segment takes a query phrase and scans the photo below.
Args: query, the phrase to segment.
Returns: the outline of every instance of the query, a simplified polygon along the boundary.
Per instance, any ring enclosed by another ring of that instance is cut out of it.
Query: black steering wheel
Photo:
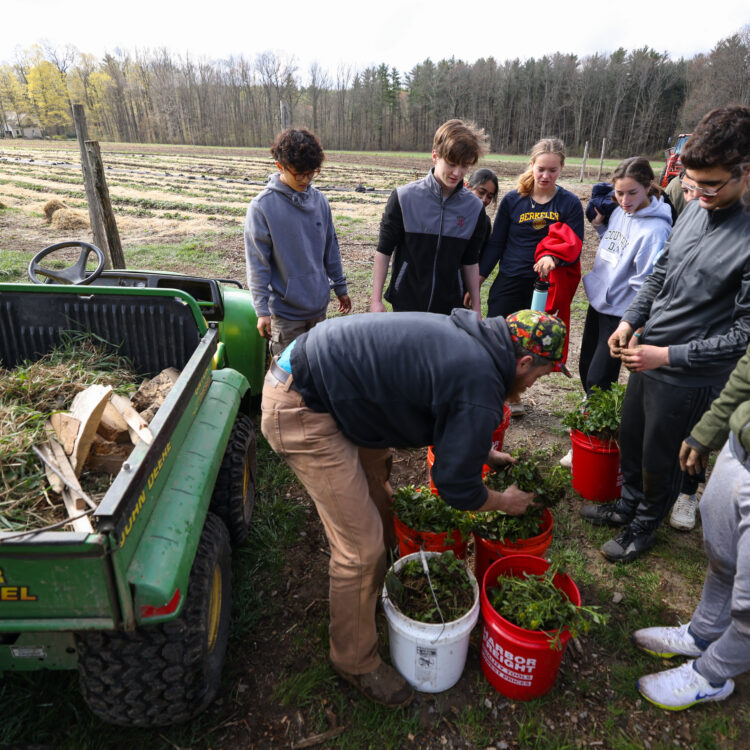
[[[35,255],[28,266],[28,275],[32,282],[39,284],[50,283],[72,284],[76,285],[89,284],[101,274],[105,267],[106,261],[104,253],[97,247],[89,243],[81,241],[66,241],[49,246]],[[47,256],[57,251],[69,247],[81,247],[81,254],[76,262],[62,269],[52,269],[41,266],[40,261]],[[97,256],[97,267],[90,273],[86,274],[86,265],[91,252]],[[38,277],[37,273],[47,278],[43,280]]]

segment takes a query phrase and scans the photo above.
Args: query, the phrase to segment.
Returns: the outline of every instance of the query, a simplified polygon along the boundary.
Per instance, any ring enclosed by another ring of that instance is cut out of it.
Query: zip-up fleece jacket
[[[460,267],[477,264],[484,240],[485,222],[478,220],[484,209],[482,202],[460,183],[447,198],[443,196],[441,187],[431,171],[425,178],[398,188],[391,193],[382,217],[377,251],[388,256],[393,256],[390,281],[384,296],[397,311],[422,311],[448,314],[452,308],[462,306],[464,290]]]
[[[645,281],[622,318],[635,329],[645,325],[640,341],[645,344],[669,347],[670,366],[644,372],[646,376],[677,385],[692,387],[723,385],[738,359],[746,351],[750,337],[750,213],[744,212],[740,200],[727,208],[708,211],[694,201],[688,204],[667,240],[650,276]]]
[[[449,315],[413,312],[384,315],[359,315],[329,319],[298,338],[290,358],[294,386],[310,409],[331,414],[342,433],[358,446],[374,448],[434,446],[435,458],[432,475],[441,497],[452,506],[466,510],[477,509],[487,501],[487,490],[481,478],[482,468],[491,447],[492,434],[502,420],[504,397],[515,379],[516,363],[512,342],[504,318],[479,320],[472,310],[456,309]]]
[[[750,453],[750,348],[739,361],[721,393],[693,429],[690,436],[701,447],[717,450],[722,448],[730,432],[733,432],[738,442],[746,453]]]
[[[328,201],[322,193],[310,184],[304,192],[298,192],[281,182],[279,174],[273,174],[263,191],[252,200],[247,211],[244,234],[248,284],[257,316],[275,315],[288,320],[307,320],[324,315],[330,298],[331,286],[339,297],[348,291],[342,267],[340,252]]]
[[[671,209],[663,200],[652,196],[649,205],[632,214],[627,214],[618,206],[612,213],[606,226],[596,227],[600,240],[592,271],[584,276],[583,282],[587,297],[595,310],[600,313],[615,316],[622,316],[646,278],[651,272],[655,261],[672,229]]]

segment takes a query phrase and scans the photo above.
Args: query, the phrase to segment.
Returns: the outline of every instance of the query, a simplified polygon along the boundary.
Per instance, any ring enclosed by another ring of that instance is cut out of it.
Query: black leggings
[[[523,309],[528,309],[531,305],[536,277],[507,277],[499,273],[492,285],[488,297],[488,317],[494,317],[499,316],[506,317],[510,314]]]
[[[582,338],[579,362],[579,372],[581,380],[587,395],[591,393],[591,388],[595,385],[604,390],[608,390],[612,384],[618,381],[622,360],[611,357],[607,341],[617,327],[621,317],[598,312],[589,304]]]

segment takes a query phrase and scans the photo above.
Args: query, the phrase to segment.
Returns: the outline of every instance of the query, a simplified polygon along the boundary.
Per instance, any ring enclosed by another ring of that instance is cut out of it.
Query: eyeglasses
[[[684,181],[685,174],[683,171],[680,176],[682,191],[685,192],[697,193],[698,195],[702,195],[708,198],[716,197],[721,190],[728,184],[739,179],[736,177],[731,177],[726,181],[717,187],[709,187],[705,188],[692,184],[685,184]]]
[[[286,172],[294,179],[299,182],[311,182],[315,177],[319,175],[321,170],[319,168],[317,169],[302,173],[296,173],[287,167],[283,167],[285,172]]]

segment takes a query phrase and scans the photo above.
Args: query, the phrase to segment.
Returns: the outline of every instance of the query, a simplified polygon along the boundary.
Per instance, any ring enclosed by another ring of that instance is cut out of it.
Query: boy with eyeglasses
[[[373,270],[373,284],[370,305],[371,312],[384,312],[383,292],[390,262],[393,255],[390,284],[384,295],[395,311],[417,311],[449,314],[454,307],[462,307],[465,293],[469,292],[473,309],[480,314],[479,279],[479,255],[483,246],[485,226],[479,219],[484,210],[483,204],[464,184],[465,175],[489,149],[485,131],[470,123],[453,118],[439,127],[434,136],[432,155],[434,166],[424,178],[400,187],[392,192],[382,217]]]
[[[744,211],[740,198],[750,182],[750,108],[733,106],[710,111],[699,123],[681,155],[687,183],[697,198],[688,204],[669,237],[651,275],[646,279],[609,341],[611,356],[620,358],[631,372],[625,396],[619,442],[623,477],[622,498],[611,504],[581,506],[581,516],[590,523],[623,526],[618,536],[604,544],[600,551],[610,561],[630,562],[654,545],[656,528],[671,510],[680,489],[681,473],[678,458],[680,444],[718,394],[750,340],[750,215]],[[682,515],[695,514],[694,496]],[[690,526],[688,517],[682,528]]]
[[[247,211],[244,235],[248,282],[257,316],[257,328],[260,335],[269,340],[272,355],[280,354],[290,342],[325,318],[332,287],[338,299],[340,313],[349,313],[351,305],[330,207],[326,197],[311,184],[325,157],[319,139],[308,130],[289,128],[278,134],[270,150],[279,173],[271,176],[265,189],[252,200]]]

